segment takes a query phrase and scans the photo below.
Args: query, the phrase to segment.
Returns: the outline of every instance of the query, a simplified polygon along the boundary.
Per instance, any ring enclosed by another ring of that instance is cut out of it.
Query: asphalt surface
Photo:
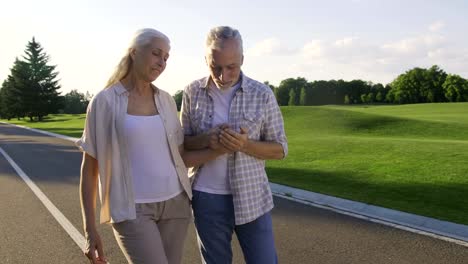
[[[468,263],[468,248],[451,243],[373,223],[279,198],[275,198],[276,207],[273,211],[273,220],[277,250],[280,263],[380,263],[410,264],[421,263],[427,264],[436,263],[448,264]],[[0,263],[88,263],[80,249],[62,228],[1,154],[0,154]],[[78,230],[82,233],[82,224],[78,192],[80,163],[82,155],[71,142],[0,123],[0,146],[18,165]],[[113,264],[126,262],[115,241],[110,226],[101,225],[100,230],[108,260]],[[195,232],[192,224],[185,244],[183,264],[201,263],[197,246]],[[234,254],[233,263],[244,263],[240,249],[234,236],[233,242]]]

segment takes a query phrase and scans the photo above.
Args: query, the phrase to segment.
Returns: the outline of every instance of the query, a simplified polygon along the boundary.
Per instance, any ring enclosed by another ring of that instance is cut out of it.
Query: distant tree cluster
[[[444,102],[464,102],[468,101],[468,81],[458,75],[454,75],[448,74],[437,66],[435,65],[428,69],[418,68],[414,68],[398,76],[390,85],[392,89],[389,92],[386,98],[388,102],[400,104],[421,103]]]
[[[274,92],[279,105],[284,106],[296,106],[336,104],[369,104],[382,103],[399,104],[420,103],[443,102],[464,102],[468,101],[468,81],[458,75],[454,75],[448,74],[435,65],[428,69],[418,68],[412,69],[400,75],[393,81],[385,86],[379,83],[375,84],[361,80],[346,81],[342,80],[317,81],[309,82],[304,78],[300,77],[296,78],[289,78],[281,81],[278,87],[275,87],[268,82],[265,82]]]
[[[40,121],[46,116],[51,113],[57,113],[62,105],[59,91],[60,87],[56,78],[58,74],[55,70],[55,66],[48,65],[49,58],[39,43],[33,38],[26,46],[25,54],[22,60],[17,58],[14,63],[10,74],[2,84],[0,92],[0,117],[10,119],[14,117],[20,118],[29,117],[31,121],[35,118]]]
[[[92,97],[92,96],[89,92],[83,93],[79,92],[75,89],[64,95],[62,99],[63,103],[63,107],[60,111],[61,113],[72,114],[79,114],[86,113],[86,110],[89,103]]]
[[[274,87],[270,84],[268,84],[273,90],[279,105],[284,106],[288,105],[293,106],[298,106],[336,104],[352,104],[375,103],[385,103],[386,94],[390,91],[390,86],[384,86],[380,83],[376,84],[360,80],[345,81],[343,80],[336,80],[324,81],[324,80],[309,82],[304,78],[299,77],[297,78],[289,78],[282,81],[278,87]]]

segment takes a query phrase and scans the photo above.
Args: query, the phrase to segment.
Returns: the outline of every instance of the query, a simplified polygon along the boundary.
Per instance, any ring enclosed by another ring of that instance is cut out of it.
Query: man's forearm
[[[276,142],[261,141],[251,140],[249,139],[246,144],[241,151],[248,155],[253,156],[259,159],[264,160],[280,159],[284,158],[284,151],[282,145]]]
[[[185,150],[181,155],[186,167],[190,168],[191,167],[196,167],[201,165],[209,161],[216,159],[216,158],[225,153],[218,152],[214,150],[207,148],[206,149],[198,150]]]
[[[207,148],[209,144],[209,139],[206,134],[198,134],[200,135],[192,136],[185,136],[184,139],[184,145],[185,149],[190,150],[197,150]]]

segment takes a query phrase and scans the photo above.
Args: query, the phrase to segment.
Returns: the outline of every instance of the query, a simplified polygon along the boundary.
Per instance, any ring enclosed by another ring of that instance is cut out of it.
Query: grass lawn
[[[284,161],[267,161],[267,170],[271,181],[312,191],[422,215],[464,224],[468,224],[468,103],[453,103],[451,104],[429,104],[386,106],[331,106],[309,107],[282,107],[289,144],[289,155]],[[75,137],[81,136],[84,119],[84,115],[52,115],[42,123],[11,120],[10,122]]]
[[[44,122],[40,122],[34,121],[30,123],[29,118],[21,119],[22,120],[12,119],[10,120],[0,119],[0,121],[29,127],[34,128],[40,129],[63,135],[74,137],[81,137],[83,130],[84,123],[86,114],[74,114],[76,115],[68,114],[63,114],[61,115],[51,115],[44,117]]]
[[[267,161],[267,168],[271,181],[291,186],[340,197],[459,223],[468,224],[468,103],[455,104],[430,104],[387,106],[331,106],[309,107],[282,107],[289,144],[289,155],[284,161]]]

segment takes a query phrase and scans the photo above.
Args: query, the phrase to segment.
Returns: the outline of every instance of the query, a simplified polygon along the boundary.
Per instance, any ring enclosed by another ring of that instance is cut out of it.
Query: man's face
[[[232,39],[224,41],[222,49],[216,50],[211,50],[205,57],[207,64],[209,68],[211,77],[215,84],[219,89],[225,89],[229,88],[234,85],[238,82],[240,76],[241,68],[243,61],[243,55],[240,49],[239,45],[237,41]]]

